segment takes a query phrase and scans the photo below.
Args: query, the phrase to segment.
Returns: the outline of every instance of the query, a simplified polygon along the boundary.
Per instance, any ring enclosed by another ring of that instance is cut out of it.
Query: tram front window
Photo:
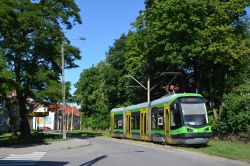
[[[207,122],[206,110],[205,103],[181,103],[184,124],[189,125],[205,125],[209,122]]]

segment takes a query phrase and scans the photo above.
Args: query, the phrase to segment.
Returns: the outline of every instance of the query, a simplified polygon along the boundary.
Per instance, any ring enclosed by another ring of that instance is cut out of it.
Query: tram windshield
[[[181,103],[182,112],[183,114],[183,118],[184,124],[191,125],[204,125],[208,123],[207,120],[207,115],[206,110],[205,103]]]

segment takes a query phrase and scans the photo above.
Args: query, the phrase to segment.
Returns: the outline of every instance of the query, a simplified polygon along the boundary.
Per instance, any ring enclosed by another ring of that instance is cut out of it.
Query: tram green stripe
[[[165,135],[165,131],[163,130],[151,130],[151,134],[158,134]]]
[[[114,112],[114,116],[115,115],[123,114],[123,111],[118,111],[120,112]]]
[[[114,132],[123,132],[123,129],[113,129]]]
[[[140,135],[140,130],[132,130],[132,133],[137,133],[138,134],[139,133]]]
[[[175,135],[187,133],[199,133],[212,132],[211,128],[212,127],[208,125],[200,128],[195,128],[187,126],[184,126],[180,128],[175,130],[171,130],[170,133],[170,135]],[[188,129],[192,131],[191,132],[189,131],[188,130]]]

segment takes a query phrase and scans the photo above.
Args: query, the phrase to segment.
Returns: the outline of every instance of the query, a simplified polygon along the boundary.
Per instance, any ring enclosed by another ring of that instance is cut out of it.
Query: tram
[[[170,144],[207,144],[209,141],[212,134],[211,126],[208,125],[208,119],[206,107],[205,103],[205,99],[199,94],[193,93],[183,93],[179,94],[173,94],[153,101],[149,103],[142,103],[126,107],[119,108],[115,108],[111,110],[111,131],[112,137],[121,138],[133,139],[165,143]]]

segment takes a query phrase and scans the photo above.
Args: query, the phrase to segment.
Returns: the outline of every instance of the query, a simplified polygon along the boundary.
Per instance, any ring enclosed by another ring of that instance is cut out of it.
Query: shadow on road
[[[63,166],[68,164],[70,162],[66,162],[50,161],[39,161],[23,160],[1,160],[0,163],[1,166],[5,166],[24,165],[22,166],[28,165],[26,166],[31,165],[46,166]]]
[[[101,156],[89,161],[82,164],[79,166],[91,166],[97,162],[107,157],[108,156],[104,155],[102,156]]]
[[[182,147],[196,149],[205,148],[210,146],[212,145],[202,144],[196,144],[194,145],[177,145],[178,147]]]

